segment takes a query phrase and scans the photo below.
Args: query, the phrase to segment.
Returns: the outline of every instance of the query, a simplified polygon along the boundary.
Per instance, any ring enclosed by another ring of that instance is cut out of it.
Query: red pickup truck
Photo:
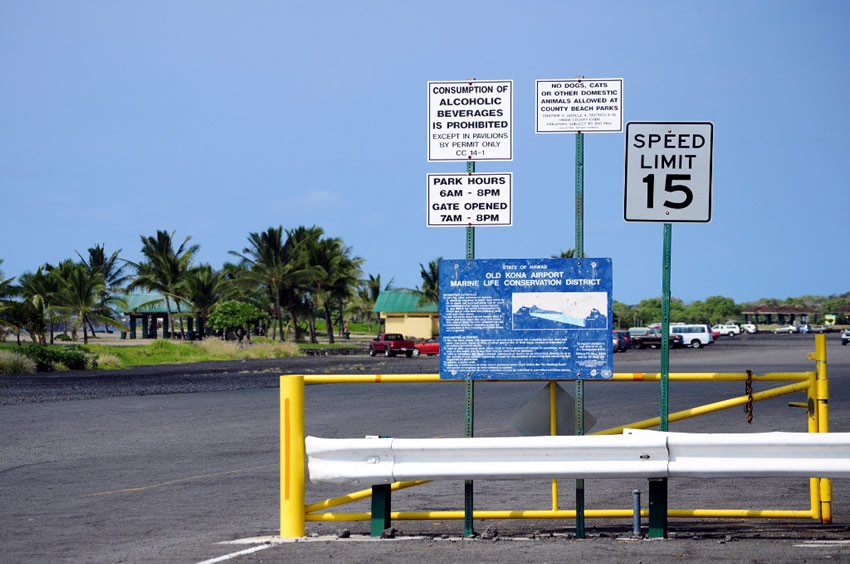
[[[369,354],[373,357],[382,352],[386,357],[392,357],[402,353],[409,357],[413,356],[415,348],[415,343],[410,340],[406,340],[403,335],[395,333],[380,334],[369,343]]]

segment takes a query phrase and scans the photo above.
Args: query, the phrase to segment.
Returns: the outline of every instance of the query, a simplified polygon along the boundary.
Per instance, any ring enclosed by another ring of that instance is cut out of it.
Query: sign
[[[459,173],[455,174],[427,174],[427,226],[512,226],[512,173],[492,173],[470,174]]]
[[[472,81],[436,82],[428,81],[428,161],[465,161],[512,160],[513,138],[513,81]]]
[[[568,379],[607,379],[613,376],[612,340],[612,263],[610,258],[554,259],[446,260],[440,261],[440,374],[443,379],[538,380]]]
[[[625,187],[624,210],[625,221],[677,223],[705,223],[711,220],[711,198],[713,151],[713,124],[709,122],[628,122],[626,130]]]
[[[602,132],[619,132],[623,131],[622,107],[623,79],[583,79],[536,80],[537,105],[535,133]]]

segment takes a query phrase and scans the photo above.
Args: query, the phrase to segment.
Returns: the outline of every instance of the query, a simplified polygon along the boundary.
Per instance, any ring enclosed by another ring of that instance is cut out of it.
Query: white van
[[[711,328],[703,324],[679,324],[670,326],[670,331],[673,335],[678,334],[682,335],[684,345],[694,348],[699,348],[713,343],[713,337]]]

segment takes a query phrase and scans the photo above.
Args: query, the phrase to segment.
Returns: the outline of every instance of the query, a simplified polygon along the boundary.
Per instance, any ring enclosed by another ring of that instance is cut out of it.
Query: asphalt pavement
[[[671,538],[663,542],[631,539],[631,520],[588,520],[588,539],[575,539],[572,521],[476,521],[476,530],[486,538],[464,540],[462,521],[397,522],[398,539],[369,540],[367,523],[308,523],[310,538],[278,544],[278,374],[337,373],[415,373],[439,371],[436,357],[375,359],[364,355],[189,365],[26,377],[0,377],[0,502],[0,553],[6,562],[149,561],[196,562],[246,551],[236,561],[275,561],[314,558],[350,561],[548,561],[578,558],[593,561],[688,560],[783,561],[850,559],[850,498],[847,480],[834,480],[834,524],[826,525],[809,521],[671,519]],[[307,433],[325,437],[353,437],[377,434],[408,437],[464,436],[464,386],[440,384],[310,386],[306,395]],[[813,349],[813,338],[803,335],[749,335],[723,340],[705,349],[671,351],[672,371],[794,371],[814,369],[805,354]],[[671,506],[805,509],[808,503],[806,480],[745,480],[671,480]],[[585,407],[597,418],[597,429],[658,415],[658,383],[587,383]],[[804,411],[786,404],[803,396],[756,403],[752,425],[740,408],[671,425],[671,430],[740,432],[805,431]],[[509,418],[540,390],[544,383],[476,383],[475,426],[477,436],[516,436]],[[550,484],[540,482],[476,481],[476,507],[491,509],[549,508]],[[828,335],[831,431],[850,431],[850,347],[842,347],[836,335]],[[448,482],[413,488],[393,495],[394,510],[459,509],[463,507],[463,483]],[[639,480],[596,480],[587,482],[587,508],[630,508],[632,489],[642,489],[646,507],[646,483]],[[673,383],[670,390],[671,411],[743,393],[742,384]],[[615,357],[616,372],[658,372],[658,350],[620,352]],[[341,494],[348,490],[308,483],[308,502]],[[561,484],[560,507],[573,508],[572,483]],[[368,511],[368,502],[361,502],[346,511]],[[337,538],[346,529],[349,539]]]

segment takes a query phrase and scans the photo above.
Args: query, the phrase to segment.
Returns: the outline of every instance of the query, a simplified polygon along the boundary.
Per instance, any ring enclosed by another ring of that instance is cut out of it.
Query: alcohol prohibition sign
[[[711,219],[713,153],[713,124],[709,122],[628,122],[626,130],[624,220],[632,222],[698,223],[709,223]]]

